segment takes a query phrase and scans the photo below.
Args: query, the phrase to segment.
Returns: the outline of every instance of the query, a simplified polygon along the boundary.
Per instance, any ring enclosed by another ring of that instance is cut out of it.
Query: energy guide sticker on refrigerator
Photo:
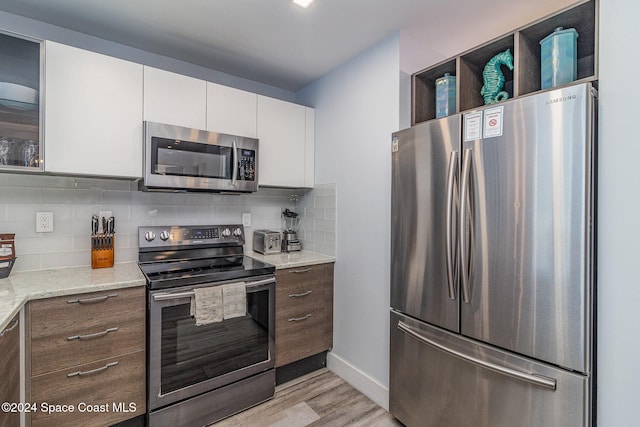
[[[407,427],[475,426],[479,427],[590,426],[593,418],[595,281],[594,276],[594,137],[596,93],[589,82],[506,101],[501,104],[422,123],[394,134],[398,150],[392,154],[390,401],[390,412]]]

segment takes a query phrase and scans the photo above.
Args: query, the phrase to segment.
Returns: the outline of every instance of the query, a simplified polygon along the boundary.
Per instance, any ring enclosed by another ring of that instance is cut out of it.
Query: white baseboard
[[[388,411],[389,405],[389,392],[388,388],[366,374],[345,360],[336,355],[332,352],[327,352],[327,368],[343,379],[384,409]]]

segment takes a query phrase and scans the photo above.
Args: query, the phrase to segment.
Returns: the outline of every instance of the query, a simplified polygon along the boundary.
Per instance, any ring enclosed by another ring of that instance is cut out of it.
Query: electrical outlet
[[[53,217],[53,212],[36,212],[36,232],[53,232],[54,228]]]
[[[251,225],[251,213],[242,213],[242,225],[245,227],[250,227]]]

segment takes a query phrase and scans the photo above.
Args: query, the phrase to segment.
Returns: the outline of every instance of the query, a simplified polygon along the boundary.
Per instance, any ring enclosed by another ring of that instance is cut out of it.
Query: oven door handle
[[[194,291],[185,291],[187,292],[164,293],[160,293],[153,295],[154,301],[161,301],[177,299],[190,298],[194,296]],[[249,282],[246,285],[247,288],[252,288],[276,282],[275,278],[266,279],[257,281]]]

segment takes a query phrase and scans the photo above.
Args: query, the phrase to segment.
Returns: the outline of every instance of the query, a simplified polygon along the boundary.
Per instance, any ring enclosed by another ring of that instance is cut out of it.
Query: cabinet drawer
[[[324,306],[324,288],[322,282],[316,282],[296,284],[296,286],[280,287],[280,283],[276,283],[276,319],[295,317],[301,314],[305,314],[310,310]]]
[[[115,317],[104,325],[80,330],[74,329],[62,334],[44,336],[32,339],[31,346],[32,376],[67,368],[122,354],[126,354],[145,349],[145,318],[136,319],[126,322],[121,322]]]
[[[285,365],[292,362],[318,353],[326,349],[324,345],[324,308],[321,306],[317,306],[307,312],[298,310],[298,314],[291,317],[278,316],[276,320],[276,354],[275,363],[277,367]]]
[[[145,350],[99,361],[31,378],[31,401],[38,404],[38,411],[31,414],[33,427],[59,425],[103,426],[112,424],[146,413],[145,394]],[[71,412],[62,412],[49,415],[40,411],[43,401],[50,405],[73,405],[75,410]],[[96,411],[86,413],[81,410],[84,404],[92,406]],[[82,373],[70,377],[67,375],[78,372]]]
[[[324,278],[324,265],[314,265],[312,266],[285,269],[276,271],[276,281],[277,283],[276,290],[280,292],[292,293],[299,292],[309,287],[319,286],[322,287]]]
[[[87,330],[104,326],[109,328],[114,319],[121,322],[145,318],[146,308],[145,287],[134,287],[136,288],[119,289],[53,298],[31,302],[29,308],[31,324],[31,338],[37,338],[46,336],[70,333],[74,331]]]

